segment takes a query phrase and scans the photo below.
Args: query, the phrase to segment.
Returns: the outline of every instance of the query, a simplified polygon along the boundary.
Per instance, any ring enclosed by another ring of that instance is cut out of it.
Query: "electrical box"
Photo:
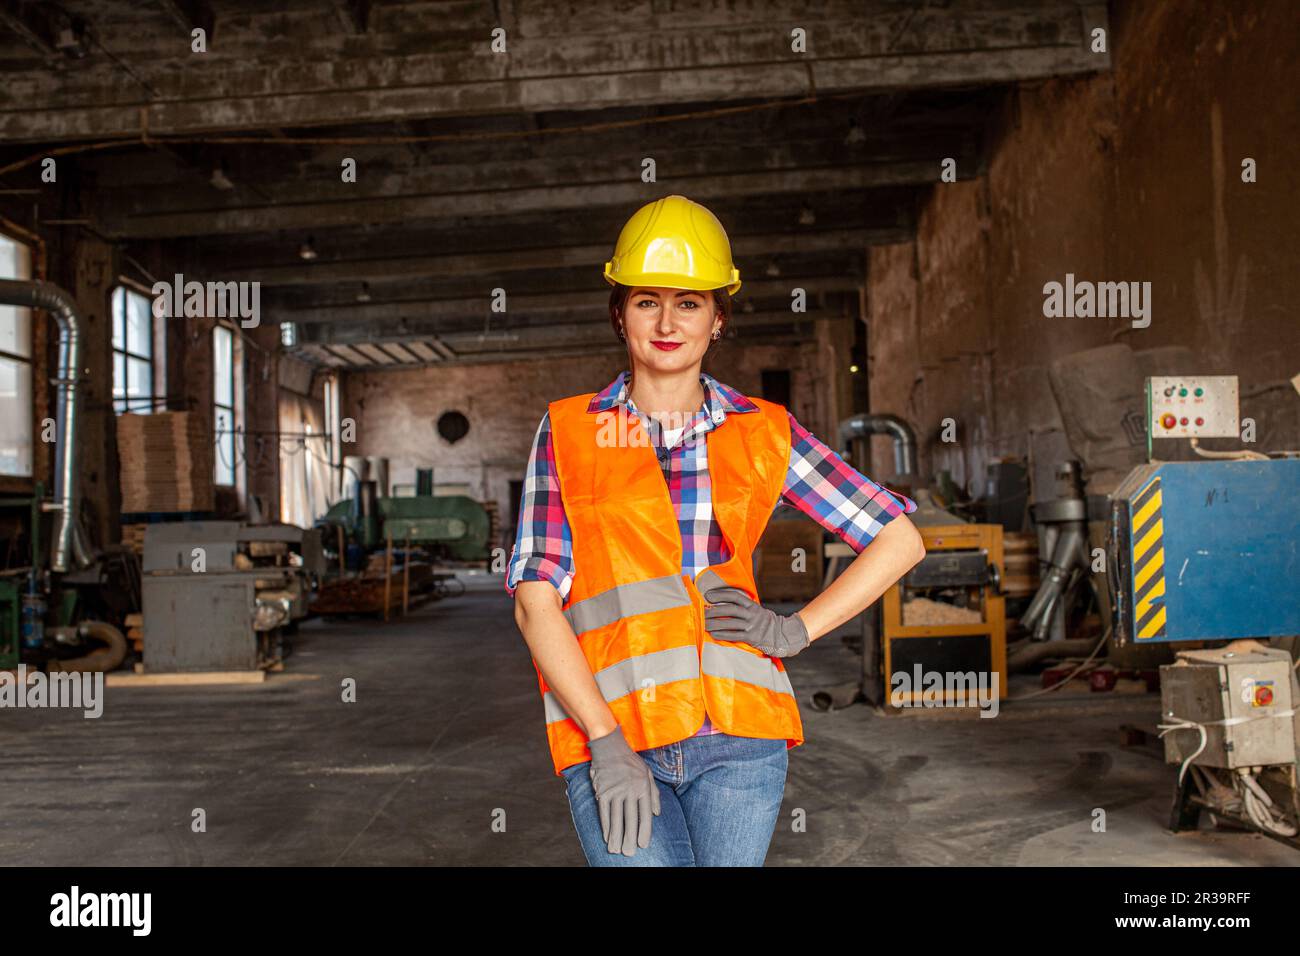
[[[1154,438],[1238,437],[1240,433],[1238,383],[1238,376],[1156,376],[1147,379],[1147,413],[1148,435]]]
[[[1176,723],[1178,719],[1200,724],[1206,731],[1206,745],[1192,762],[1198,765],[1222,768],[1294,764],[1296,760],[1296,736],[1293,709],[1292,659],[1285,650],[1268,648],[1244,652],[1223,648],[1179,652],[1177,664],[1161,666],[1162,724]],[[1164,735],[1166,763],[1180,764],[1200,748],[1201,736],[1195,726],[1171,730]]]

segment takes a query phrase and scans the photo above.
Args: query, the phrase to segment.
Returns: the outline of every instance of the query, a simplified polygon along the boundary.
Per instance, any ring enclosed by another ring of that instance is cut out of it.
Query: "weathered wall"
[[[1193,347],[1202,363],[1193,372],[1239,374],[1244,414],[1259,419],[1259,447],[1294,447],[1300,435],[1294,395],[1277,386],[1300,365],[1300,326],[1294,305],[1300,280],[1292,264],[1300,178],[1287,150],[1300,134],[1300,109],[1294,84],[1283,81],[1284,66],[1299,56],[1293,6],[1277,0],[1244,12],[1221,0],[1208,4],[1112,3],[1113,74],[1043,83],[1014,90],[994,124],[996,143],[985,175],[974,181],[937,185],[920,213],[917,242],[872,251],[868,286],[873,410],[903,411],[921,436],[923,475],[945,467],[975,486],[991,456],[1032,452],[1043,458],[1065,455],[1060,419],[1046,373],[1051,360],[1118,340],[1137,350],[1177,345]],[[1043,317],[1044,284],[1069,274],[1092,281],[1152,282],[1152,325],[1135,331],[1127,319]],[[946,416],[957,420],[959,445],[945,446],[933,440]],[[1260,162],[1259,183],[1241,182],[1241,160],[1248,155]],[[876,463],[887,463],[888,442],[876,441]]]
[[[1116,29],[1125,35],[1153,37],[1149,53],[1136,44],[1120,47],[1123,70],[1116,78],[1116,100],[1120,121],[1115,229],[1120,267],[1138,276],[1162,277],[1152,327],[1143,332],[1144,347],[1185,344],[1195,348],[1210,373],[1241,375],[1243,414],[1258,420],[1259,448],[1300,447],[1300,403],[1285,380],[1300,371],[1300,271],[1296,267],[1296,239],[1300,217],[1300,169],[1294,161],[1295,144],[1300,141],[1300,92],[1293,78],[1300,51],[1295,4],[1280,0],[1245,5],[1221,0],[1197,6],[1197,16],[1183,16],[1182,5],[1123,3],[1117,11]],[[1258,163],[1258,182],[1242,182],[1242,161],[1249,156]]]
[[[944,185],[920,212],[917,240],[870,249],[870,279],[867,315],[871,335],[870,360],[872,410],[899,415],[911,422],[917,432],[919,473],[926,476],[947,469],[958,484],[964,484],[969,476],[982,474],[993,429],[990,387],[992,320],[989,291],[987,180],[975,179]],[[892,441],[879,435],[872,440],[872,467],[878,480],[893,479]],[[903,489],[916,483],[902,480],[894,482]]]

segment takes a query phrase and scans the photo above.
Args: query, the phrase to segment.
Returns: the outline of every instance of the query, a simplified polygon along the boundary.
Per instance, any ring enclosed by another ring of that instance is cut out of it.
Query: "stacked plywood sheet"
[[[1031,595],[1036,591],[1039,585],[1039,570],[1037,538],[1034,534],[1004,532],[1004,573],[1002,579],[1002,590],[1008,596],[1021,597]]]
[[[122,511],[127,513],[211,511],[214,506],[213,488],[214,452],[213,440],[204,418],[193,412],[168,412],[153,414],[123,414],[116,420],[122,491]]]

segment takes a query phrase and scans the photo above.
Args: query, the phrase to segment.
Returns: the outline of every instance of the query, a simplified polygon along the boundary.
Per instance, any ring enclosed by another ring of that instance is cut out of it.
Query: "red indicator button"
[[[1170,413],[1166,413],[1161,418],[1161,423],[1164,428],[1171,429],[1175,426],[1176,422],[1175,416]]]
[[[1188,425],[1188,418],[1184,417],[1180,419],[1180,424],[1184,426]]]
[[[1195,423],[1198,427],[1204,425],[1204,419],[1198,416],[1195,420]]]

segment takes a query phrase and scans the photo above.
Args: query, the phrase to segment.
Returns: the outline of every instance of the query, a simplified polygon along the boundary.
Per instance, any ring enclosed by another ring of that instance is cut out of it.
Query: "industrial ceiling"
[[[867,246],[910,236],[918,197],[939,178],[941,161],[954,158],[959,179],[979,174],[987,151],[989,118],[1012,83],[1110,68],[1107,55],[1090,52],[1087,37],[1106,22],[1105,5],[1046,0],[760,2],[651,0],[605,5],[528,0],[417,2],[185,0],[0,2],[0,190],[31,198],[35,218],[112,237],[133,257],[160,242],[187,262],[187,279],[260,281],[264,318],[293,324],[293,350],[313,362],[347,368],[450,364],[619,348],[608,326],[601,266],[632,207],[678,192],[710,205],[730,230],[744,283],[736,304],[747,341],[796,342],[815,318],[857,318]],[[34,183],[48,156],[80,187],[56,201]],[[807,291],[807,313],[790,311],[794,288]],[[193,52],[195,30],[203,30],[206,52]],[[355,160],[355,182],[344,180],[345,161]]]

